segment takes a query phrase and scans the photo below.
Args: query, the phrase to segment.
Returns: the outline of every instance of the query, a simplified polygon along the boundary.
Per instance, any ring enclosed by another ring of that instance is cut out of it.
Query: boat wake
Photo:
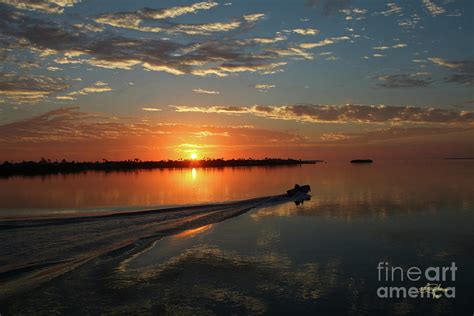
[[[289,202],[295,202],[310,198],[305,192],[291,196],[287,195],[270,196],[232,202],[176,207],[156,210],[123,212],[104,215],[73,217],[33,219],[0,221],[0,300],[22,291],[30,289],[42,283],[67,272],[93,259],[103,255],[132,249],[143,246],[144,243],[153,242],[165,236],[179,233],[183,231],[222,221],[242,214],[253,209],[273,206]]]

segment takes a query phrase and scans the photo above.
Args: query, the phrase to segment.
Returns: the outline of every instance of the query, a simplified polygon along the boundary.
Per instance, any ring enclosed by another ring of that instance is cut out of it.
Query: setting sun
[[[196,160],[197,158],[197,154],[195,153],[191,153],[191,158],[192,160]]]

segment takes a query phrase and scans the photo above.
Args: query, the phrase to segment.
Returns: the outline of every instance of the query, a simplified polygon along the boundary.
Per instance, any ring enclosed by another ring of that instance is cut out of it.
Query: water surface
[[[474,164],[469,161],[422,161],[416,162],[377,162],[371,165],[323,164],[284,168],[244,168],[147,171],[103,174],[97,173],[39,178],[13,178],[0,180],[0,206],[3,217],[33,215],[101,212],[112,209],[119,211],[167,205],[195,204],[279,194],[296,183],[311,183],[313,198],[302,206],[286,203],[275,206],[255,208],[244,214],[218,223],[208,223],[162,238],[151,239],[134,247],[106,253],[36,287],[0,301],[0,313],[16,313],[63,314],[104,313],[261,314],[296,313],[313,314],[460,314],[473,310],[474,292],[470,283],[474,278],[474,232],[472,228],[474,223]],[[458,265],[457,280],[443,285],[456,287],[456,299],[399,298],[380,299],[375,292],[382,285],[377,279],[377,264],[382,261],[404,267],[449,266],[453,261]]]

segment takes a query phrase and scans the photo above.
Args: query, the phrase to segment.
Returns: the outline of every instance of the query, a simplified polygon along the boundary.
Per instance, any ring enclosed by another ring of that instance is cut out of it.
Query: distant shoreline
[[[5,162],[0,165],[0,177],[23,176],[31,176],[80,173],[88,171],[94,171],[113,172],[139,170],[154,169],[205,168],[244,167],[251,167],[258,166],[263,167],[292,166],[306,164],[314,164],[324,162],[323,160],[306,160],[273,158],[257,159],[232,159],[228,160],[220,159],[190,160],[173,160],[151,161],[132,160],[120,161],[84,162],[68,161],[64,160],[60,161],[52,161],[44,159],[37,162],[33,161],[26,161],[17,163]]]

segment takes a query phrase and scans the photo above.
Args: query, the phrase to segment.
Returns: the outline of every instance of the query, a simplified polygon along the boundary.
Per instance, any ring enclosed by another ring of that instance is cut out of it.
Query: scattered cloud
[[[345,20],[357,20],[357,21],[365,19],[365,16],[364,16],[367,12],[367,10],[365,9],[357,8],[355,8],[351,9],[343,9],[339,11],[346,15]]]
[[[144,8],[144,9],[132,12],[128,12],[108,13],[97,16],[94,20],[97,23],[115,27],[132,29],[140,31],[153,32],[173,31],[186,33],[186,30],[191,33],[193,27],[202,29],[215,27],[216,25],[183,25],[174,27],[146,26],[141,24],[145,21],[161,20],[166,19],[175,18],[186,14],[195,13],[202,10],[209,10],[218,5],[218,3],[211,1],[207,2],[200,2],[190,5],[159,9]]]
[[[76,92],[73,92],[68,95],[75,95],[79,94],[82,95],[86,95],[94,93],[97,93],[108,92],[112,91],[112,87],[111,89],[108,85],[109,84],[99,81],[94,84],[90,86],[84,88]]]
[[[72,101],[76,99],[75,97],[66,95],[62,95],[64,96],[56,96],[55,99],[61,101]]]
[[[265,17],[265,14],[259,13],[255,13],[257,14],[252,14],[244,15],[243,18],[245,21],[250,22],[255,22],[260,20]]]
[[[219,91],[211,90],[204,90],[206,89],[196,88],[198,89],[193,89],[194,94],[195,93],[202,94],[208,94],[217,95],[221,93]]]
[[[290,47],[282,49],[272,49],[268,50],[274,53],[275,53],[279,56],[288,57],[292,57],[298,59],[304,59],[311,60],[315,57],[312,53],[305,51],[303,47],[300,46],[300,48],[296,47]]]
[[[276,87],[276,85],[270,84],[257,84],[254,86],[258,91],[263,92],[267,92],[267,91]]]
[[[402,14],[403,10],[402,10],[401,6],[396,3],[387,3],[388,9],[385,11],[380,12],[381,15],[386,16],[394,15],[398,15]]]
[[[27,10],[39,11],[47,13],[62,13],[66,7],[71,7],[82,0],[0,0],[0,2],[8,5],[13,6],[18,9]]]
[[[34,103],[46,98],[47,97],[67,89],[69,85],[66,78],[56,77],[52,77],[41,75],[22,75],[11,73],[0,72],[0,96],[6,97],[10,102],[21,103]]]
[[[301,48],[306,49],[311,49],[316,47],[320,47],[344,41],[350,40],[351,39],[347,36],[343,36],[339,37],[333,37],[327,38],[318,42],[314,43],[303,43],[299,45]]]
[[[201,107],[185,106],[172,106],[178,112],[191,112],[208,113],[229,114],[233,115],[240,114],[248,114],[273,119],[317,123],[424,123],[474,123],[474,112],[466,111],[457,111],[435,108],[426,108],[406,106],[360,105],[355,105],[350,104],[341,106],[331,105],[297,105],[275,106],[265,106],[257,105],[250,107],[222,106]]]
[[[94,24],[82,23],[78,23],[80,24],[74,24],[75,27],[82,30],[92,32],[100,32],[104,31],[104,27]]]
[[[372,47],[372,49],[377,50],[386,50],[391,48],[387,46],[375,46],[377,47]]]
[[[333,56],[328,56],[330,57],[326,57],[325,60],[330,61],[334,61],[339,60],[339,57]]]
[[[471,132],[474,130],[472,127],[391,127],[387,128],[381,128],[369,131],[361,132],[349,132],[327,133],[323,134],[320,138],[324,143],[339,144],[353,144],[372,143],[384,141],[431,136],[436,135],[441,135],[462,133]]]
[[[154,112],[158,112],[163,110],[161,108],[149,107],[143,107],[142,109],[143,111]]]
[[[411,15],[405,18],[401,19],[398,20],[398,25],[403,28],[414,29],[421,22],[421,18],[419,14],[415,13],[412,13]]]
[[[446,13],[446,10],[440,6],[436,4],[433,0],[422,0],[422,2],[424,6],[430,15],[435,16]]]
[[[398,43],[400,44],[396,44],[391,47],[393,48],[403,48],[407,47],[407,44],[403,43]]]
[[[319,10],[325,15],[333,15],[341,12],[341,11],[349,6],[351,2],[351,0],[307,0],[306,3],[307,5],[315,8]]]
[[[169,23],[168,19],[178,17],[185,14],[194,13],[201,10],[210,10],[219,4],[210,0],[209,2],[201,2],[186,6],[174,7],[162,9],[155,9],[145,8],[137,11],[129,12],[105,13],[94,18],[94,22],[105,25],[120,28],[130,29],[145,32],[155,32],[178,33],[189,35],[210,35],[216,32],[226,32],[243,27],[249,27],[263,18],[265,14],[259,13],[244,15],[240,19],[234,18],[224,22],[203,23],[189,24]],[[155,23],[150,25],[151,21]]]
[[[74,100],[77,96],[82,95],[87,95],[97,93],[109,92],[113,89],[109,87],[107,83],[100,81],[98,81],[92,85],[83,88],[77,91],[70,92],[65,95],[61,96],[57,96],[56,99],[61,100]]]
[[[211,68],[203,69],[194,69],[191,73],[198,76],[204,76],[215,75],[219,77],[226,77],[233,73],[248,72],[258,72],[262,74],[272,74],[281,71],[281,67],[287,64],[287,62],[262,63],[253,62],[255,63],[225,63],[220,66]]]
[[[399,74],[395,75],[381,75],[374,78],[382,82],[377,85],[384,88],[416,88],[425,87],[429,86],[433,81],[429,78],[420,78],[419,76],[410,74]]]
[[[250,43],[265,44],[273,44],[278,42],[287,40],[288,39],[284,36],[278,34],[274,37],[259,37],[248,39],[235,41],[238,43],[244,45],[246,45]]]
[[[456,83],[466,85],[470,85],[474,84],[474,60],[458,60],[450,61],[442,59],[443,58],[434,57],[432,58],[428,58],[428,60],[437,65],[448,69],[454,73],[446,78],[446,81],[453,83]]]
[[[264,42],[263,38],[247,41],[223,39],[213,39],[196,42],[183,43],[183,41],[175,42],[169,39],[131,38],[115,35],[101,36],[101,33],[89,32],[75,26],[37,19],[6,10],[0,13],[0,19],[4,21],[2,32],[11,46],[20,41],[27,47],[39,53],[48,52],[48,56],[55,55],[54,61],[59,64],[66,65],[88,65],[110,69],[129,69],[140,66],[148,70],[168,72],[175,75],[190,74],[201,76],[213,75],[223,77],[242,72],[254,72],[264,74],[271,74],[281,71],[281,67],[288,63],[281,58],[299,55],[304,58],[309,58],[309,53],[293,51],[290,47],[286,51],[283,47],[277,50],[254,46],[256,42]],[[246,16],[246,20],[253,21],[259,19],[263,16],[259,14],[254,16]],[[216,30],[221,30],[221,26],[216,26]],[[277,42],[283,39],[277,38]]]
[[[441,58],[434,57],[432,58],[428,58],[428,60],[429,60],[435,64],[440,66],[452,69],[455,69],[459,67],[459,64],[456,62],[450,62]]]
[[[315,35],[319,33],[319,30],[312,28],[307,28],[305,29],[299,28],[291,30],[287,31],[289,32],[296,33],[296,34],[303,35]]]
[[[11,159],[23,159],[24,152],[34,152],[52,158],[67,158],[71,155],[78,155],[84,159],[85,155],[92,154],[91,159],[97,159],[97,152],[91,152],[91,148],[96,146],[103,158],[116,157],[119,152],[124,158],[136,157],[138,149],[141,157],[151,150],[151,157],[156,157],[157,152],[163,151],[170,158],[170,151],[174,151],[179,156],[182,150],[188,148],[200,148],[200,154],[208,154],[207,149],[212,148],[231,148],[291,145],[301,145],[306,139],[294,133],[274,131],[248,126],[219,126],[195,124],[191,125],[176,123],[160,123],[153,120],[153,115],[145,118],[124,118],[96,113],[81,112],[78,107],[64,107],[43,114],[9,124],[0,125],[0,151],[11,153]],[[206,137],[206,144],[200,143]]]
[[[384,46],[386,45],[380,46],[375,46],[371,48],[374,50],[388,50],[393,48],[394,49],[404,48],[407,47],[407,44],[403,43],[399,43],[391,46]]]

